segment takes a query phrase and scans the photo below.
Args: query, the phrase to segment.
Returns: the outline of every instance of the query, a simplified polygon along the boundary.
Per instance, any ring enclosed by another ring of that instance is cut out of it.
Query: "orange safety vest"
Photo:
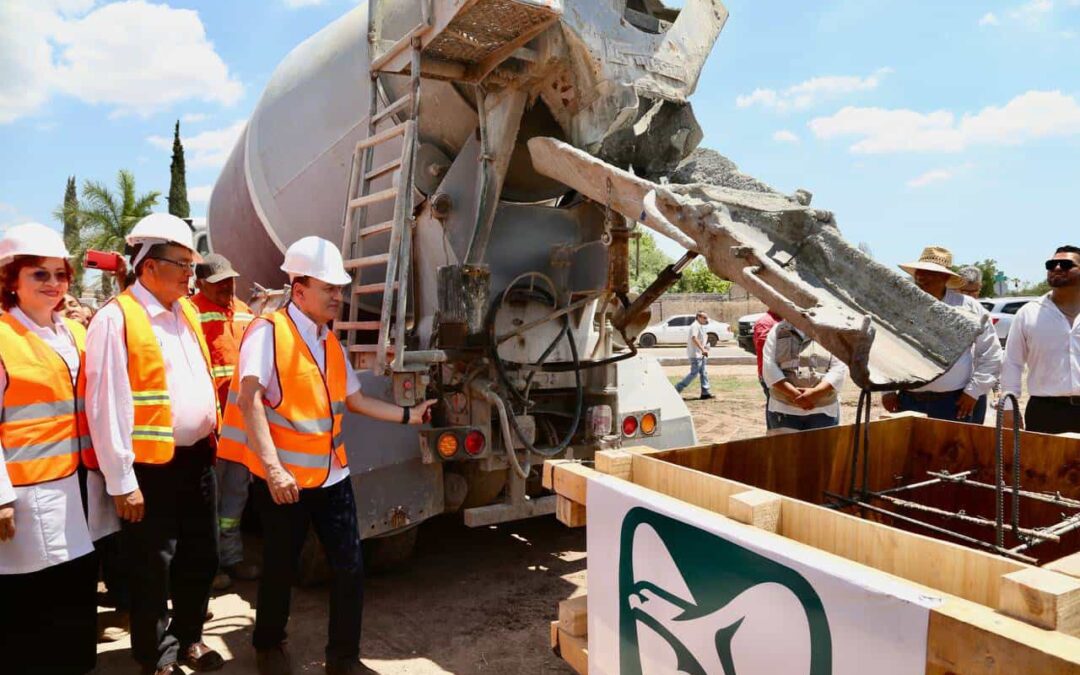
[[[26,486],[64,478],[74,473],[78,467],[81,451],[92,451],[81,391],[73,382],[68,366],[56,351],[9,313],[5,313],[0,319],[0,355],[8,380],[0,415],[0,441],[9,477],[14,486]],[[81,359],[76,382],[82,384],[85,380],[85,329],[78,323],[65,319]]]
[[[199,312],[199,318],[210,352],[212,371],[220,408],[225,409],[230,383],[239,359],[239,348],[242,336],[247,327],[255,317],[247,304],[235,298],[227,309],[213,302],[200,292],[194,295],[191,300]]]
[[[153,332],[147,311],[129,289],[114,298],[123,314],[128,360],[128,375],[133,398],[134,416],[132,447],[136,463],[161,464],[171,461],[175,448],[170,400],[166,379],[165,363],[156,337]],[[184,318],[198,340],[208,373],[211,367],[209,350],[198,319],[198,312],[187,298],[181,298],[179,302]],[[96,457],[84,458],[88,467],[97,468]],[[220,429],[221,415],[218,409],[217,425]]]
[[[286,308],[258,317],[255,321],[269,321],[273,326],[275,363],[281,394],[281,401],[274,408],[267,404],[266,413],[271,438],[282,464],[295,478],[300,488],[320,487],[329,475],[332,452],[343,466],[347,466],[347,457],[341,432],[347,392],[346,363],[340,344],[332,332],[328,334],[325,343],[325,377],[288,314]],[[219,447],[219,457],[245,464],[255,475],[265,479],[266,473],[261,461],[247,443],[244,420],[238,404],[240,379],[238,373],[231,382]]]

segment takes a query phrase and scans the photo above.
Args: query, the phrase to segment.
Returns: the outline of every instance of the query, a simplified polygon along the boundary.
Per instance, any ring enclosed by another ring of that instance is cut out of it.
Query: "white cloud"
[[[284,0],[285,5],[290,8],[298,8],[312,6],[322,5],[327,0]]]
[[[205,121],[209,116],[204,113],[189,113],[181,116],[180,120],[185,123],[195,123]]]
[[[208,203],[213,187],[212,185],[203,185],[188,188],[187,193],[189,202],[194,203]]]
[[[1000,21],[998,17],[992,12],[988,12],[979,19],[978,25],[983,26],[995,26],[1000,25]]]
[[[945,168],[929,170],[928,171],[908,181],[907,186],[913,188],[920,188],[935,183],[948,181],[956,175],[954,170]]]
[[[758,88],[748,95],[741,95],[736,98],[737,107],[746,108],[756,104],[782,112],[790,110],[803,110],[809,108],[822,101],[861,91],[869,91],[877,88],[885,75],[892,72],[892,68],[882,68],[867,77],[851,76],[823,76],[815,77],[780,91],[766,88]]]
[[[185,152],[186,165],[193,168],[219,168],[224,164],[241,133],[245,124],[244,120],[240,120],[225,128],[205,131],[190,137],[181,137]],[[146,139],[153,146],[171,152],[173,140],[171,136],[152,135]]]
[[[798,143],[799,139],[798,136],[789,130],[777,130],[772,136],[772,139],[777,142],[784,143]]]
[[[111,106],[113,116],[129,114],[150,115],[181,101],[194,99],[231,105],[241,97],[242,88],[208,40],[198,13],[140,0],[128,0],[93,8],[93,0],[6,0],[0,3],[0,77],[0,124],[37,112],[54,94],[66,94],[88,103]]]
[[[1053,0],[1032,0],[1019,6],[1009,12],[1008,15],[1010,19],[1026,24],[1032,27],[1037,27],[1054,8]]]
[[[1058,91],[1030,91],[1014,98],[1001,107],[989,106],[976,113],[966,113],[959,120],[953,112],[942,110],[926,113],[903,109],[893,109],[846,107],[831,116],[815,118],[807,124],[816,137],[826,140],[843,137],[854,137],[858,139],[850,148],[852,153],[867,154],[908,152],[957,152],[973,145],[1016,145],[1030,140],[1080,134],[1080,102]]]

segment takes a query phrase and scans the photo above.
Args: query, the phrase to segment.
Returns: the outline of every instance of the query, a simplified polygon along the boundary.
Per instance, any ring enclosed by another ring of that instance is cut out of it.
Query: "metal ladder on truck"
[[[404,348],[412,240],[414,179],[413,164],[418,143],[417,123],[421,74],[419,36],[429,27],[425,22],[410,31],[371,63],[367,136],[358,142],[353,154],[343,228],[344,232],[342,247],[346,269],[355,274],[345,306],[348,315],[335,323],[356,367],[372,369],[382,375],[389,369],[401,371],[404,364]],[[411,63],[408,93],[385,106],[381,106],[379,75],[383,66],[406,50],[411,50]],[[402,137],[401,156],[378,166],[374,166],[376,147]],[[393,217],[387,222],[368,223],[369,206],[393,199]],[[360,303],[363,296],[381,296],[379,320],[360,320]],[[364,255],[364,241],[390,231],[388,252]],[[385,266],[385,277],[382,282],[362,283],[362,269]],[[390,187],[372,192],[374,181],[397,171],[397,178]],[[358,337],[377,333],[376,343],[363,342]],[[396,122],[396,116],[405,116],[404,121]]]

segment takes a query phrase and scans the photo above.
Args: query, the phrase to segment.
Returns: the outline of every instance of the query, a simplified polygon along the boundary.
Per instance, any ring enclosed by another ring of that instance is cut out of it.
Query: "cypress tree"
[[[177,120],[174,132],[174,138],[170,168],[171,178],[168,199],[169,213],[181,218],[190,218],[190,207],[187,196],[184,153],[179,134],[179,120]]]
[[[75,176],[70,176],[67,181],[62,209],[63,239],[68,250],[73,256],[71,261],[75,272],[75,278],[73,282],[73,293],[81,291],[83,269],[81,255],[79,204],[77,196],[77,190]]]

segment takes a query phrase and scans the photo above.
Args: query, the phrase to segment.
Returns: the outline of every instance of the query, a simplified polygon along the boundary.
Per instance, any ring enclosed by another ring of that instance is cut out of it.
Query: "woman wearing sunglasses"
[[[94,669],[96,657],[96,601],[97,561],[91,537],[116,528],[115,512],[107,513],[102,480],[91,471],[86,484],[88,499],[84,505],[78,473],[81,453],[89,451],[89,438],[81,403],[85,328],[54,311],[68,290],[72,274],[68,252],[59,233],[41,224],[26,224],[10,228],[0,241],[0,302],[5,313],[0,318],[0,597],[8,611],[0,612],[0,648],[6,673],[84,673]]]

